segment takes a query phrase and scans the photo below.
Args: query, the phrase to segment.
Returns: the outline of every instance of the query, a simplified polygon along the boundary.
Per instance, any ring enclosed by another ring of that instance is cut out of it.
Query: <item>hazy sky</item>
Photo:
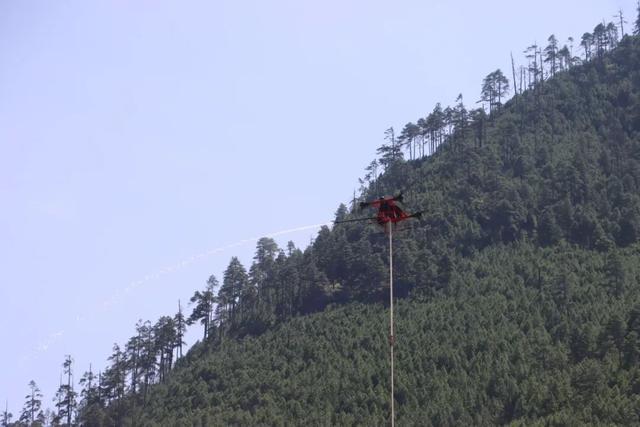
[[[635,0],[505,1],[171,1],[49,1],[0,0],[0,344],[0,402],[8,398],[10,410],[17,416],[32,378],[44,391],[44,407],[51,407],[65,353],[76,359],[76,381],[92,362],[95,370],[103,369],[114,342],[122,343],[133,334],[136,321],[171,314],[214,274],[219,277],[233,254],[250,264],[254,242],[211,253],[170,273],[167,269],[198,254],[273,232],[329,221],[339,202],[348,200],[390,125],[398,128],[427,114],[437,102],[452,104],[460,91],[469,106],[477,102],[482,77],[499,67],[510,77],[509,52],[522,62],[522,50],[535,41],[543,43],[552,32],[563,42],[573,35],[578,53],[580,36],[604,19],[611,20],[620,7],[627,15],[627,31],[635,17]],[[290,238],[303,247],[317,230],[310,228],[275,238],[283,247]],[[194,327],[189,344],[201,333]]]

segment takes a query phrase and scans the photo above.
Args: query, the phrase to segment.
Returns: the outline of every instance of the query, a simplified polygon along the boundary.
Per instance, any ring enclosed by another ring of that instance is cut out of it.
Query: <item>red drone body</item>
[[[381,197],[380,199],[370,202],[364,202],[360,204],[361,208],[371,206],[378,209],[376,217],[376,220],[379,225],[384,226],[388,223],[392,223],[395,224],[416,215],[409,215],[396,204],[397,201],[401,201],[402,195],[394,197]]]
[[[403,196],[401,192],[398,196],[390,197],[381,197],[376,200],[368,202],[360,202],[360,208],[362,209],[370,206],[378,209],[375,217],[369,218],[359,218],[339,221],[335,221],[335,223],[351,222],[358,221],[375,220],[379,225],[384,227],[388,224],[396,224],[404,220],[411,218],[419,218],[423,212],[418,212],[413,214],[409,214],[402,209],[397,203],[402,202]]]

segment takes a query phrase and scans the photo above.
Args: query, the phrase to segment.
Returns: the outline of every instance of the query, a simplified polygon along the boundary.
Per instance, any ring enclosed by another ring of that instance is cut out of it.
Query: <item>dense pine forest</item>
[[[394,288],[400,302],[397,311],[396,407],[398,425],[587,425],[640,424],[640,59],[640,10],[631,36],[624,31],[622,13],[618,23],[599,24],[589,33],[563,43],[550,35],[545,46],[531,45],[524,50],[525,65],[492,72],[481,82],[479,108],[467,109],[461,95],[450,108],[437,104],[430,114],[407,124],[399,131],[389,127],[377,158],[368,165],[350,204],[337,207],[336,220],[360,217],[358,202],[403,190],[408,211],[424,210],[423,218],[395,232]],[[322,228],[309,248],[279,247],[272,238],[260,239],[249,269],[233,257],[221,279],[211,276],[189,301],[155,322],[140,321],[128,342],[114,345],[106,369],[87,371],[74,381],[74,359],[68,355],[62,360],[61,384],[49,411],[35,380],[26,385],[24,408],[15,418],[6,409],[1,416],[2,426],[71,425],[386,425],[389,416],[387,335],[388,253],[386,237],[374,223],[349,223]],[[188,325],[200,326],[203,339],[186,352],[183,336]]]

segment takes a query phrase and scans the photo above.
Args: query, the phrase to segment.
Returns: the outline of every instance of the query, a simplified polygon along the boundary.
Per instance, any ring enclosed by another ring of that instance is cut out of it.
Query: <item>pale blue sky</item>
[[[253,243],[219,252],[123,293],[130,284],[197,254],[251,237],[330,220],[339,202],[347,201],[389,126],[398,128],[428,113],[437,101],[451,105],[461,91],[468,105],[477,101],[482,77],[500,66],[510,77],[509,51],[521,62],[523,48],[554,33],[562,41],[579,37],[622,7],[631,23],[635,17],[634,0],[506,1],[152,1],[46,1],[6,0],[0,1],[0,308],[0,398],[17,415],[31,378],[43,388],[45,406],[50,406],[65,353],[75,358],[77,379],[90,363],[102,370],[114,342],[123,343],[133,332],[135,321],[173,313],[178,299],[186,300],[212,273],[219,276],[233,254],[250,263]],[[304,246],[314,234],[312,229],[276,237],[282,246],[289,238]],[[191,345],[201,331],[194,331],[189,338]]]

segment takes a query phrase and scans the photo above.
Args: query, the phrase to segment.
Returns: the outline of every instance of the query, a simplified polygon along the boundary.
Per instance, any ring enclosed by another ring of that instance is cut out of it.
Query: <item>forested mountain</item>
[[[637,424],[640,407],[640,358],[640,291],[625,291],[625,299],[613,296],[617,284],[610,271],[619,267],[625,272],[621,279],[625,288],[638,280],[640,247],[635,246],[618,251],[614,260],[607,254],[567,245],[541,249],[527,241],[496,246],[460,260],[450,278],[448,289],[428,297],[420,296],[402,301],[397,310],[396,376],[397,425],[479,425],[509,423],[525,424],[583,425],[587,423]],[[141,419],[151,425],[388,425],[388,375],[387,314],[379,304],[353,304],[309,316],[298,317],[260,336],[200,345],[194,348],[166,382],[154,387],[146,403],[128,411],[128,422]]]
[[[467,110],[460,95],[453,107],[436,106],[428,116],[407,124],[398,134],[390,127],[377,159],[369,165],[351,207],[340,205],[335,219],[358,218],[357,202],[405,189],[407,210],[424,210],[423,218],[395,232],[394,287],[400,302],[397,313],[397,425],[531,425],[640,424],[640,88],[640,36],[620,36],[615,24],[600,24],[581,37],[582,58],[550,36],[547,45],[526,48],[526,67],[513,67],[510,81],[500,69],[485,77],[481,89],[482,108]],[[188,308],[152,323],[140,321],[135,334],[124,346],[115,345],[106,372],[85,372],[77,400],[70,383],[60,385],[56,423],[78,409],[77,421],[86,425],[383,425],[389,420],[386,294],[388,290],[388,250],[384,233],[373,223],[347,223],[321,229],[313,243],[302,251],[291,244],[282,251],[272,239],[260,239],[249,270],[233,257],[220,283],[211,275],[204,290],[196,291]],[[187,324],[201,324],[203,340],[182,356],[182,336]],[[37,424],[33,383],[23,422]],[[64,372],[71,371],[72,360],[67,358]]]

